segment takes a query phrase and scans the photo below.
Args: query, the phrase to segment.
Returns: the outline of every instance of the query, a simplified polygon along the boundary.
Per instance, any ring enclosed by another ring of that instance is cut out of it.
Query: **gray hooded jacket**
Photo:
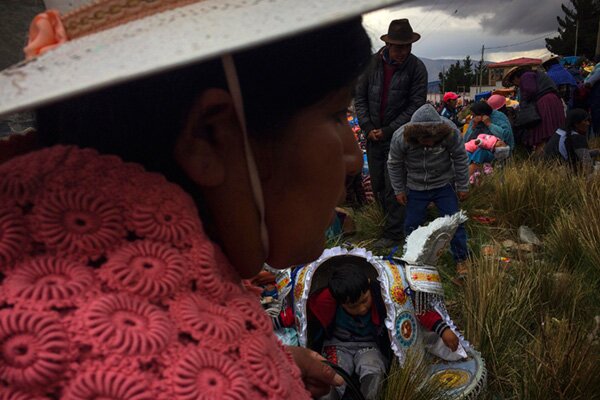
[[[402,126],[394,133],[391,144],[388,161],[388,169],[391,182],[395,194],[406,192],[407,188],[412,190],[421,191],[440,188],[450,183],[456,184],[456,191],[467,192],[469,182],[468,159],[463,140],[460,133],[449,119],[440,116],[431,104],[424,104],[413,115],[410,122]],[[429,148],[418,143],[418,137],[427,137],[433,139],[434,145]]]

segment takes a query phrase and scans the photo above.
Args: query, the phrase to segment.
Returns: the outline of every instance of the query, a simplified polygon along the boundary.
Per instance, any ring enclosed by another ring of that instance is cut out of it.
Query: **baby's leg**
[[[354,370],[354,349],[346,346],[342,346],[335,344],[325,344],[323,347],[323,356],[329,361],[339,366],[350,376],[351,376]],[[322,400],[328,400],[341,399],[346,389],[346,384],[343,385],[331,390],[330,394],[320,399]]]
[[[386,371],[386,364],[384,356],[377,347],[373,346],[374,347],[366,347],[357,351],[354,358],[355,368],[357,374],[360,380],[360,390],[367,400],[379,399],[382,386]]]

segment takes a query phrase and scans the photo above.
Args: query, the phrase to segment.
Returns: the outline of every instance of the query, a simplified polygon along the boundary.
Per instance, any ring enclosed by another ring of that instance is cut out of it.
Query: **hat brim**
[[[204,0],[127,23],[110,29],[69,41],[36,58],[20,63],[0,72],[0,116],[32,108],[102,88],[246,49],[262,45],[314,29],[352,18],[368,12],[400,3],[405,0],[266,0],[249,2],[245,0]]]
[[[515,74],[519,69],[523,68],[523,66],[516,66],[510,68],[505,75],[502,80],[502,83],[504,87],[509,88],[515,85],[512,82],[513,77]]]
[[[388,34],[383,35],[379,38],[386,43],[400,45],[411,44],[417,41],[421,38],[421,35],[413,32],[412,35],[411,39],[407,40],[399,40],[391,38],[390,38]]]

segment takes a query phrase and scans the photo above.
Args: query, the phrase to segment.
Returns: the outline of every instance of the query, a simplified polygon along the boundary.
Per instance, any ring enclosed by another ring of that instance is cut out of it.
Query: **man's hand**
[[[453,351],[453,352],[457,350],[459,343],[459,342],[458,338],[450,328],[446,328],[443,332],[442,335],[442,339],[445,345]]]
[[[405,192],[402,192],[396,195],[396,199],[400,205],[406,206],[407,202],[407,196]]]
[[[287,346],[287,350],[291,353],[302,374],[302,378],[306,388],[310,392],[313,397],[320,397],[329,393],[332,386],[341,386],[344,382],[343,378],[336,374],[334,370],[322,362],[324,358],[316,352],[302,347],[292,346]]]
[[[456,193],[458,194],[457,195],[459,200],[462,201],[466,200],[469,196],[469,192],[464,192],[460,191]]]
[[[489,127],[491,124],[491,120],[489,116],[485,115],[483,116],[482,117],[482,121],[485,125]]]
[[[376,141],[380,141],[383,137],[383,133],[381,129],[375,129],[370,131],[367,137],[369,140]]]

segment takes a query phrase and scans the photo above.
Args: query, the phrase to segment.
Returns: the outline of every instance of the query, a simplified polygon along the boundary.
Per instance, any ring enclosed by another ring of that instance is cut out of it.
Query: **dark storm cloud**
[[[560,7],[562,3],[570,5],[570,0],[413,0],[403,6],[420,7],[425,11],[440,11],[459,18],[478,18],[483,29],[494,34],[505,34],[511,31],[526,34],[541,34],[558,30],[556,17],[564,15]],[[491,13],[492,17],[484,16]],[[426,26],[426,21],[422,26]]]

